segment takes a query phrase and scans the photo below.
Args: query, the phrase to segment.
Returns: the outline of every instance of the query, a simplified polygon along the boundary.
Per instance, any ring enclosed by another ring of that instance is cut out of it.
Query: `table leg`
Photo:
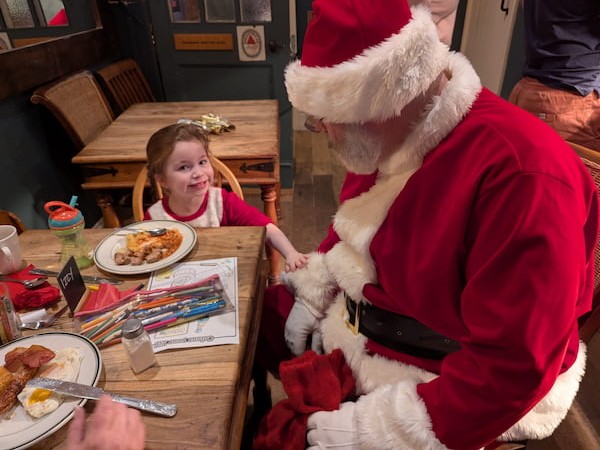
[[[257,425],[261,418],[272,408],[272,403],[271,390],[268,381],[268,377],[267,370],[254,365],[252,372],[252,377],[254,382],[253,393],[254,415],[257,420]]]
[[[111,195],[103,192],[96,194],[96,201],[102,212],[104,228],[117,228],[121,226],[120,221],[113,207],[113,200]]]
[[[276,198],[276,210],[278,219],[281,220],[282,216],[281,211],[281,205],[280,201],[281,197],[281,183],[277,183],[276,188],[276,193],[277,197]]]
[[[276,205],[277,199],[277,188],[276,184],[265,184],[260,185],[261,191],[261,196],[264,206],[264,212],[273,222],[276,226],[278,223],[278,218]],[[275,284],[279,281],[278,279],[280,270],[279,265],[279,260],[280,256],[278,252],[269,246],[266,247],[267,255],[270,264],[269,279],[269,284]]]

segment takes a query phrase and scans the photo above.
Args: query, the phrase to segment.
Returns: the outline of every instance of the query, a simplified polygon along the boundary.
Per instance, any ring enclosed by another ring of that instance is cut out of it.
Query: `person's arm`
[[[85,413],[82,408],[77,408],[67,433],[67,449],[72,450],[139,450],[144,448],[145,436],[145,426],[141,419],[141,415],[139,411],[113,401],[111,397],[106,395],[101,398],[97,404],[94,411],[90,416],[89,423],[86,424]]]
[[[311,347],[314,351],[320,352],[318,348],[321,342],[319,324],[324,312],[331,303],[337,290],[336,280],[332,277],[325,263],[325,254],[340,242],[340,238],[334,229],[331,223],[328,228],[327,235],[315,251],[307,255],[307,263],[302,269],[282,274],[282,281],[293,294],[295,299],[295,303],[286,321],[285,328],[285,339],[288,346],[294,355],[301,355],[307,347],[308,336],[312,336]],[[369,190],[375,182],[378,173],[367,175],[358,175],[347,172],[339,197],[340,204]]]
[[[266,238],[268,243],[278,251],[280,252],[285,259],[285,268],[286,272],[292,272],[305,266],[308,260],[308,256],[297,251],[287,237],[277,226],[270,222],[266,227]]]
[[[284,256],[286,261],[285,270],[292,272],[305,266],[308,260],[307,256],[297,251],[282,231],[263,213],[253,206],[250,205],[233,193],[227,191],[222,188],[223,207],[224,211],[221,225],[226,226],[234,225],[241,226],[266,226],[266,242]]]
[[[486,182],[472,208],[465,244],[466,248],[464,273],[465,285],[460,296],[460,309],[466,333],[460,340],[461,349],[446,357],[438,377],[428,382],[403,381],[384,386],[358,399],[355,418],[362,425],[358,431],[362,443],[394,429],[393,436],[388,434],[388,442],[419,442],[406,448],[423,448],[435,438],[444,443],[447,448],[479,448],[492,441],[523,417],[532,407],[536,410],[518,429],[536,430],[544,422],[550,431],[566,413],[582,373],[584,359],[573,360],[578,350],[570,346],[577,331],[578,299],[582,301],[591,278],[589,262],[595,234],[595,226],[586,226],[586,222],[596,223],[594,205],[583,199],[575,180],[571,185],[544,173],[529,172],[513,177],[506,176],[506,171],[497,171],[503,174],[498,180]],[[562,374],[562,380],[556,385],[559,372],[572,364],[570,371]],[[511,427],[511,440],[521,434]],[[555,384],[558,390],[549,397],[545,397]],[[389,292],[398,292],[395,285]]]

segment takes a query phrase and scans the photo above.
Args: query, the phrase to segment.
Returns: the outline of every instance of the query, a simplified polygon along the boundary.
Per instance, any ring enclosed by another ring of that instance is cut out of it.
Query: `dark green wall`
[[[501,95],[503,98],[508,99],[513,87],[521,77],[525,59],[524,48],[524,24],[522,8],[518,8],[518,10],[513,32],[513,36],[509,53]]]
[[[80,204],[88,223],[93,224],[100,216],[100,212],[89,193],[82,192],[79,186],[80,181],[77,172],[71,164],[70,159],[73,154],[73,147],[55,121],[42,107],[32,105],[29,100],[29,95],[21,95],[0,102],[0,134],[2,138],[0,145],[0,152],[2,164],[0,171],[0,208],[12,211],[19,215],[28,228],[47,228],[47,215],[43,208],[46,201],[54,200],[69,201],[72,194],[79,195],[81,200]]]

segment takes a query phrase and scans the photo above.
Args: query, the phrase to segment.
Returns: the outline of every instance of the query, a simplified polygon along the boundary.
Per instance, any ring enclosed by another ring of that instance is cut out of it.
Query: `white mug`
[[[0,274],[9,274],[15,272],[20,268],[22,259],[21,251],[17,229],[11,225],[0,225]]]

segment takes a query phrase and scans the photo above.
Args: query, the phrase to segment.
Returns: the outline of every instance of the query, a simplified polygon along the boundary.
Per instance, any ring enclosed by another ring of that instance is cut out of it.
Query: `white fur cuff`
[[[355,415],[359,437],[360,448],[370,450],[396,450],[400,449],[409,450],[449,450],[436,437],[432,430],[432,424],[424,403],[416,391],[416,382],[405,381],[392,385],[386,385],[359,399],[355,411]]]
[[[282,274],[282,280],[294,295],[296,299],[303,302],[315,317],[322,318],[326,309],[331,304],[334,295],[337,289],[337,285],[328,270],[324,262],[324,254],[315,252],[309,254],[308,264],[303,268],[295,271]]]
[[[412,20],[397,33],[353,58],[331,67],[307,67],[298,62],[291,63],[286,69],[285,82],[289,98],[294,107],[306,113],[334,123],[360,123],[368,121],[383,121],[398,114],[410,101],[426,91],[445,67],[449,52],[448,47],[440,41],[434,24],[426,7],[417,6],[412,9]]]
[[[540,402],[513,426],[498,439],[505,441],[531,439],[542,439],[550,436],[566,416],[573,402],[578,391],[581,380],[585,372],[587,346],[581,341],[580,344],[577,359],[567,371],[559,375],[552,388]]]

